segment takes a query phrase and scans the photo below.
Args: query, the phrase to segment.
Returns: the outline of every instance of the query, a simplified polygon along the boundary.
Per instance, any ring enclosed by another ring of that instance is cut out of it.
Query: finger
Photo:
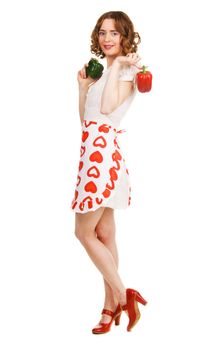
[[[135,55],[133,58],[134,61],[137,62],[142,58],[138,55]]]
[[[86,77],[86,73],[85,69],[82,69],[82,78],[85,79]]]
[[[135,59],[135,61],[136,63],[140,61],[142,59],[139,57]]]
[[[84,67],[82,70],[82,75],[85,80],[86,77],[86,69]]]
[[[83,74],[81,69],[78,73],[81,78],[82,78]]]

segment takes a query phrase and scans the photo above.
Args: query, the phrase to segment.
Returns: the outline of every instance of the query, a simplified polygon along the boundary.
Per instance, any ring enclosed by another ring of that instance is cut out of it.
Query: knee
[[[96,228],[97,237],[100,241],[104,243],[104,244],[109,242],[115,239],[115,228],[105,223],[98,225]]]
[[[94,236],[96,235],[94,234],[90,231],[91,230],[85,228],[84,225],[82,228],[82,225],[76,225],[75,230],[75,232],[74,232],[77,239],[84,245],[86,245],[89,240]]]
[[[82,234],[81,230],[76,226],[75,229],[74,233],[77,239],[80,240],[81,240]]]
[[[77,225],[75,228],[75,232],[74,232],[77,239],[81,242],[83,242],[84,238],[85,234],[84,236],[84,231],[81,227]]]

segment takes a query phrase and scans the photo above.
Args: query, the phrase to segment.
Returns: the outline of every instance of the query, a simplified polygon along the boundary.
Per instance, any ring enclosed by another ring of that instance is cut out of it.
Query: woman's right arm
[[[83,123],[85,108],[86,98],[88,90],[88,87],[87,89],[83,89],[79,87],[79,113],[81,125]]]
[[[83,68],[78,72],[77,78],[79,86],[79,112],[81,125],[83,122],[85,109],[86,97],[88,92],[89,86],[95,81],[90,77],[86,77],[86,70],[87,64],[85,64]]]

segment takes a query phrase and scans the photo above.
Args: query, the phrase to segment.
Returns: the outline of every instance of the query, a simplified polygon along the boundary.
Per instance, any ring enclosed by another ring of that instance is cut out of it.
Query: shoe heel
[[[115,319],[115,324],[116,326],[120,325],[121,312]]]
[[[139,292],[137,292],[135,296],[135,300],[139,302],[144,305],[148,304],[147,303],[147,301],[141,296]]]

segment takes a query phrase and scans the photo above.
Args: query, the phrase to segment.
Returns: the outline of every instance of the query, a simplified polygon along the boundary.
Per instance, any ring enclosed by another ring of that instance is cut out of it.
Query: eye
[[[117,31],[112,33],[114,37],[115,36],[118,36],[119,34]]]
[[[104,35],[104,31],[103,33],[102,31],[98,33],[100,35],[98,36],[103,36]]]

